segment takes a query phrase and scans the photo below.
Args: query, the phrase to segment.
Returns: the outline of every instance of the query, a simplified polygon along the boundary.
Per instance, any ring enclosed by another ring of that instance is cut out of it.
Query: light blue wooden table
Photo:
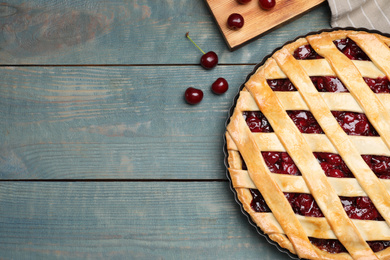
[[[326,3],[290,23],[281,27],[234,52],[229,51],[204,1],[184,0],[124,0],[32,1],[12,0],[0,4],[0,207],[0,259],[265,259],[288,259],[287,255],[280,252],[257,233],[241,212],[230,189],[224,164],[223,143],[224,125],[231,105],[240,85],[256,64],[275,48],[299,35],[329,27],[330,11]],[[219,54],[220,65],[211,71],[204,70],[198,64],[200,53],[185,37],[186,31],[206,51],[212,50]],[[189,86],[203,89],[205,96],[200,105],[188,106],[183,99],[184,90]],[[230,90],[220,97],[210,93],[210,85],[217,77],[225,77],[230,83]]]

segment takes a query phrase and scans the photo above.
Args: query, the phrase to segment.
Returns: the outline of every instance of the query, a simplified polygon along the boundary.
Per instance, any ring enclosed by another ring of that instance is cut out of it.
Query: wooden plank
[[[199,63],[201,54],[184,36],[188,31],[201,48],[207,51],[213,50],[219,55],[220,63],[257,63],[267,54],[275,48],[299,35],[325,28],[329,28],[330,14],[329,7],[325,4],[299,19],[267,35],[238,51],[230,53],[216,24],[204,1],[183,0],[179,1],[164,0],[158,1],[153,0],[133,1],[114,0],[110,1],[99,0],[56,1],[46,0],[13,0],[12,3],[1,3],[0,9],[0,64],[195,64]]]
[[[235,49],[258,36],[267,32],[274,28],[282,25],[290,20],[299,16],[324,2],[324,0],[278,0],[273,8],[269,10],[265,10],[260,7],[258,1],[252,1],[246,4],[241,4],[236,0],[206,0],[211,11],[221,31],[228,46],[231,50]],[[241,14],[244,20],[244,26],[238,30],[233,30],[228,27],[227,22],[228,16],[233,13],[237,13]]]
[[[240,85],[254,66],[219,66],[211,71],[206,71],[198,66],[187,66],[107,67],[0,67],[0,92],[0,179],[176,179],[225,179],[225,168],[223,162],[223,137],[227,112],[231,105]],[[196,106],[186,104],[183,97],[185,89],[190,86],[204,89],[204,100]],[[210,88],[213,81],[222,76],[230,82],[230,89],[224,95],[218,96],[211,93]]]
[[[261,259],[289,259],[287,255],[279,252],[275,247],[268,244],[265,239],[256,232],[254,227],[250,225],[236,203],[227,183],[211,182],[97,182],[0,182],[0,254],[3,259],[138,259],[255,259],[261,255]]]

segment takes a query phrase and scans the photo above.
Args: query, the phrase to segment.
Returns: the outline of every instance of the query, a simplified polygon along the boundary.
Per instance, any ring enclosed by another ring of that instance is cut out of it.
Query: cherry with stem
[[[187,31],[186,36],[203,54],[202,57],[201,55],[200,63],[202,67],[209,70],[210,69],[214,68],[218,63],[218,57],[216,53],[212,51],[210,51],[206,53],[191,39],[188,32]]]

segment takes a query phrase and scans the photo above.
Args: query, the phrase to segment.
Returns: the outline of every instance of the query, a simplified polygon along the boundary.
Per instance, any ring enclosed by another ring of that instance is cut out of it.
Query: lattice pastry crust
[[[314,259],[390,259],[390,248],[374,253],[365,241],[390,240],[390,180],[378,179],[362,158],[361,154],[385,155],[390,157],[390,94],[375,94],[366,84],[362,77],[390,77],[390,39],[381,35],[357,31],[340,31],[326,32],[301,38],[277,51],[251,76],[240,93],[226,131],[229,171],[233,186],[244,209],[268,237],[301,258]],[[365,114],[380,136],[347,136],[330,111],[353,111]],[[385,221],[355,220],[348,217],[338,196],[368,196],[382,216]],[[312,152],[339,153],[356,178],[327,178]],[[271,173],[261,155],[261,151],[284,151],[288,153],[303,175],[295,176]],[[311,193],[325,217],[306,217],[295,214],[283,192]],[[310,110],[325,134],[302,134],[289,117],[285,110]],[[337,76],[348,89],[350,93],[319,93],[308,76],[329,76]],[[260,110],[266,117],[273,129],[274,133],[254,133],[250,131],[243,116],[243,112]],[[352,39],[369,57],[372,61],[355,61],[348,58],[335,47],[333,40],[347,38]],[[308,237],[324,239],[338,239],[349,253],[331,254],[319,249],[310,242]],[[325,59],[314,60],[296,60],[292,54],[298,47],[309,43],[315,51]],[[249,189],[258,189],[261,193],[272,212],[263,213],[255,212],[250,205],[252,198]],[[274,92],[267,83],[267,79],[281,79],[289,78],[298,91],[292,92]],[[242,170],[243,159],[248,170]]]

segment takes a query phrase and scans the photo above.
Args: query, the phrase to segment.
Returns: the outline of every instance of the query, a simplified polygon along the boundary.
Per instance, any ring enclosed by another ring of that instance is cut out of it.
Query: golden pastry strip
[[[297,62],[299,63],[309,76],[336,76],[336,73],[332,69],[328,62],[324,59],[316,59],[312,60],[298,60]],[[353,60],[352,62],[359,70],[363,77],[374,78],[383,77],[386,75],[376,66],[372,62],[368,61]],[[271,61],[266,70],[267,75],[267,79],[283,79],[287,78],[283,72],[277,65],[275,61]]]
[[[389,46],[384,42],[378,36],[371,34],[356,34],[354,35],[350,35],[350,38],[355,41],[360,48],[367,54],[375,65],[389,78],[390,78],[390,62],[389,64],[390,57],[390,53]],[[358,67],[358,69],[362,74],[364,76],[363,70]]]
[[[320,94],[326,103],[330,110],[335,111],[348,111],[360,113],[365,113],[360,106],[355,100],[353,96],[349,93],[335,93],[323,92],[318,94]],[[294,91],[292,92],[275,92],[280,102],[285,109],[286,110],[309,110],[309,109],[299,93],[300,92]],[[259,110],[253,98],[248,91],[241,91],[240,96],[244,97],[242,98],[238,104],[243,111],[254,111]],[[377,97],[382,103],[385,107],[387,111],[390,111],[390,94],[378,94]]]
[[[377,155],[390,156],[390,151],[383,141],[380,137],[366,136],[349,136],[350,140],[359,152],[360,154],[371,155]],[[255,141],[259,147],[262,151],[267,151],[284,152],[286,151],[284,147],[280,141],[275,133],[253,133]],[[338,153],[336,149],[333,145],[329,140],[326,135],[318,134],[302,134],[311,148],[312,151],[315,152]],[[238,151],[238,148],[236,147],[234,142],[228,142],[228,149]]]
[[[262,157],[261,152],[253,138],[253,135],[247,125],[242,115],[242,111],[236,110],[233,115],[227,129],[232,139],[235,143],[246,163],[250,177],[264,197],[273,212],[275,217],[281,225],[284,231],[293,245],[298,256],[302,258],[311,258],[318,257],[302,226],[296,217],[294,212],[285,196],[271,176],[271,174]]]
[[[386,240],[390,240],[390,229],[386,223],[387,222],[381,221],[357,220],[352,220],[352,221],[362,235],[365,240],[367,241]],[[326,218],[307,217],[298,215],[297,217],[304,228],[308,236],[323,239],[337,239],[327,221]],[[268,229],[264,231],[266,234],[273,233],[279,233],[283,234],[283,231],[278,223],[274,217],[272,213],[254,213],[260,217],[274,224],[269,225]]]
[[[277,98],[275,94],[268,85],[263,70],[258,70],[245,85],[254,98],[258,106],[269,122],[286,150],[294,161],[301,172],[304,179],[310,191],[318,205],[330,224],[334,232],[340,241],[348,251],[355,259],[364,256],[376,257],[347,215],[335,191],[327,179],[324,173],[303,136],[289,117]],[[317,105],[316,109],[328,111],[331,119],[324,118],[328,124],[332,124],[340,129],[344,135],[346,135],[337,122],[305,72],[291,55],[284,48],[273,55],[273,56],[282,70],[290,79],[299,91],[303,90],[306,95],[302,95],[305,100],[309,99]],[[263,66],[267,68],[268,62]]]
[[[388,147],[390,147],[390,115],[382,103],[364,81],[360,73],[351,61],[335,47],[330,37],[309,36],[308,40],[315,50],[319,49],[320,44],[322,46],[318,53],[327,59],[339,78],[344,84],[359,103],[368,118]],[[346,134],[340,129],[336,135],[334,129],[328,127],[326,133],[329,139],[334,145],[345,162],[369,197],[385,220],[390,224],[390,196],[385,187],[364,161],[349,139],[345,136]],[[313,113],[320,125],[323,118],[323,112],[317,111],[317,116]],[[386,50],[390,53],[390,49]]]
[[[360,186],[357,180],[353,178],[328,178],[329,183],[332,185],[337,195],[340,196],[354,197],[361,196],[368,196],[365,192]],[[302,176],[295,176],[283,174],[273,173],[271,176],[278,185],[283,192],[310,193],[309,189],[306,184]],[[255,185],[250,178],[248,173],[246,170],[230,169],[229,167],[229,171],[233,184],[233,188],[239,188],[256,189]],[[390,179],[384,179],[380,180],[385,186],[388,191],[390,191]]]

